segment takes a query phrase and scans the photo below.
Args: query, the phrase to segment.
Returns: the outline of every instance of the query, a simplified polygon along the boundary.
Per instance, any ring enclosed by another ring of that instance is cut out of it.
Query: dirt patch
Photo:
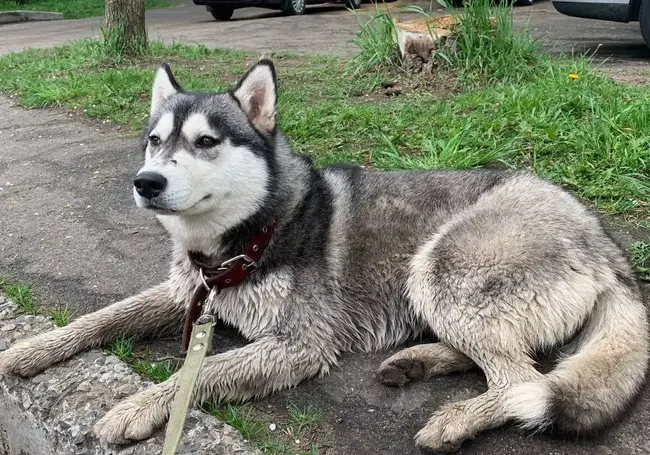
[[[634,86],[643,86],[650,83],[650,64],[634,63],[636,64],[630,64],[623,67],[617,65],[612,67],[602,66],[598,71],[619,83]]]
[[[350,93],[363,103],[377,103],[389,101],[401,96],[416,93],[425,93],[442,98],[446,98],[461,92],[456,80],[456,76],[448,71],[441,71],[414,73],[409,73],[400,69],[381,73],[382,76],[381,81],[369,90],[360,90]]]

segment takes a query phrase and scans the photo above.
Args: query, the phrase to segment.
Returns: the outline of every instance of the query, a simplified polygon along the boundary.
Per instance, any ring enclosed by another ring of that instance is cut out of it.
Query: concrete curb
[[[8,11],[6,12],[0,12],[0,25],[5,24],[28,21],[42,21],[63,20],[64,18],[63,13],[55,12],[26,11]]]
[[[100,443],[92,434],[92,426],[105,412],[121,400],[152,384],[144,381],[125,364],[113,356],[108,356],[99,350],[92,350],[76,356],[30,379],[0,376],[0,453],[4,455],[118,455],[154,455],[162,453],[163,431],[149,439],[129,446],[117,446]],[[177,453],[188,455],[261,455],[259,451],[250,447],[239,432],[215,418],[193,408],[189,413],[181,447]],[[54,328],[46,317],[17,314],[13,304],[0,294],[0,352],[19,339],[32,336]]]

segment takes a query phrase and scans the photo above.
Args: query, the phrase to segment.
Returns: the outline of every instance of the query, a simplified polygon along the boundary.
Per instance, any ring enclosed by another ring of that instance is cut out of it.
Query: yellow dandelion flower
[[[567,76],[572,79],[576,79],[579,78],[579,75],[575,73],[571,73]]]

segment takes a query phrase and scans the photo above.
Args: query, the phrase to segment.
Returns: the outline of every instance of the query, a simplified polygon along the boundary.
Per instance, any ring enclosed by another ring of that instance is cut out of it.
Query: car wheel
[[[219,7],[207,7],[207,9],[212,15],[215,20],[224,21],[229,20],[232,16],[234,12],[234,8],[227,6],[221,6]]]
[[[359,9],[362,5],[363,0],[346,0],[346,7],[353,10]]]
[[[640,7],[639,16],[639,20],[642,36],[647,46],[650,47],[650,0],[643,0]]]
[[[286,14],[295,15],[300,15],[304,13],[306,8],[306,0],[284,0],[283,4],[282,9]]]

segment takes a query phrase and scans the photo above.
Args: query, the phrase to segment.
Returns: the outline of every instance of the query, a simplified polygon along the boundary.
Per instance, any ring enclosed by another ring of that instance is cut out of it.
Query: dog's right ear
[[[152,116],[161,106],[165,99],[182,91],[180,86],[175,79],[168,64],[163,63],[156,72],[155,78],[152,90],[151,111]]]

